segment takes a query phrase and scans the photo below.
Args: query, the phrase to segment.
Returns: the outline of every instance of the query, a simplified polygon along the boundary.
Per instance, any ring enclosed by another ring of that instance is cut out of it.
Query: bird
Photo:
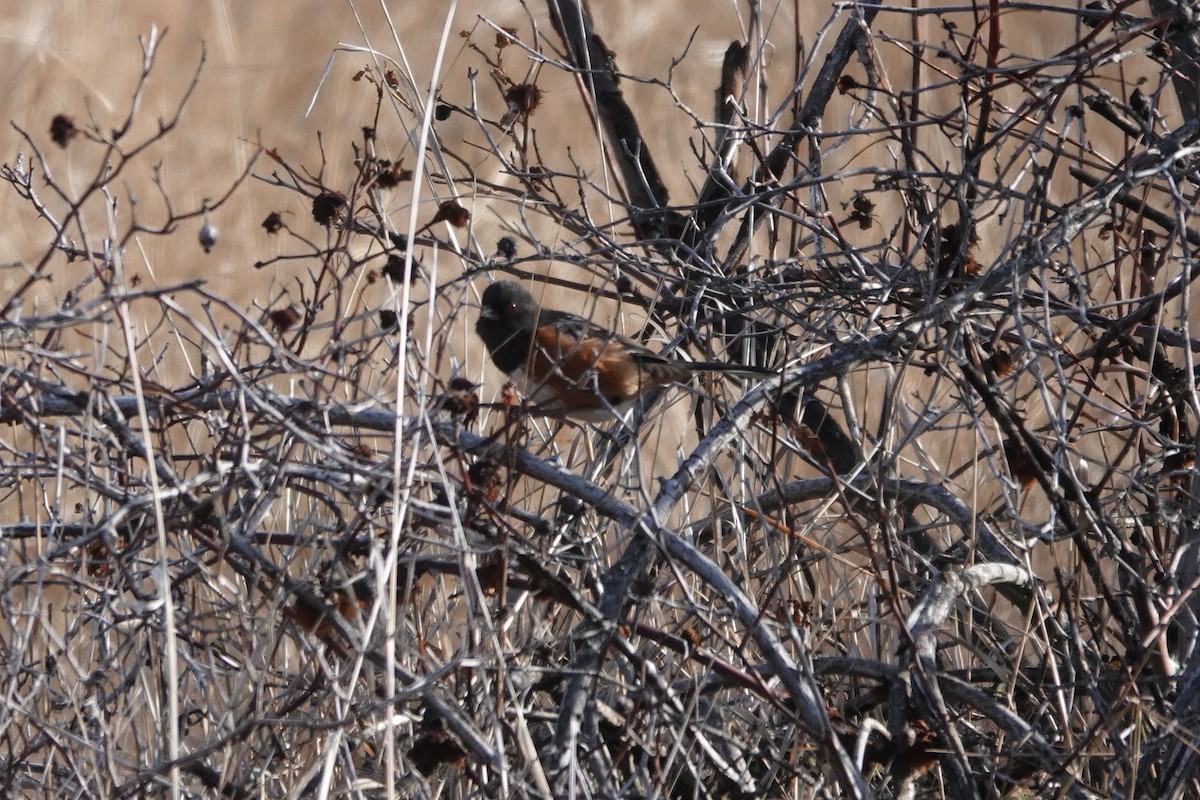
[[[530,292],[514,281],[498,281],[487,287],[482,296],[476,332],[485,345],[495,366],[512,380],[540,414],[568,416],[587,421],[600,421],[623,415],[647,392],[672,383],[686,383],[695,372],[720,372],[745,377],[764,377],[774,374],[774,370],[715,362],[691,362],[654,353],[643,345],[574,314],[540,307]]]

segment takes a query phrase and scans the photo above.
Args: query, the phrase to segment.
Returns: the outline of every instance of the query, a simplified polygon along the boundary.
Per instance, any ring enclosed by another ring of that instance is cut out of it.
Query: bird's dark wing
[[[613,338],[614,334],[577,315],[566,312],[548,309],[542,309],[538,318],[537,327],[552,326],[555,330],[577,342],[581,342],[588,339],[598,339],[607,340]]]

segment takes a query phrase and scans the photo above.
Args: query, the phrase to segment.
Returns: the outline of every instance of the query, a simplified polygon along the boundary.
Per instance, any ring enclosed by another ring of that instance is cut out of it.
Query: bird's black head
[[[524,368],[528,357],[538,316],[538,307],[532,295],[517,283],[510,281],[501,281],[491,285],[484,291],[476,331],[484,343],[497,367],[506,374]]]

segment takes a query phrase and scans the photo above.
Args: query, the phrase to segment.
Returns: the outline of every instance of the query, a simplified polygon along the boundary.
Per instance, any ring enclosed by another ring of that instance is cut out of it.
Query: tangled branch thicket
[[[712,114],[686,107],[673,82],[623,75],[590,18],[569,0],[549,0],[549,21],[476,22],[461,42],[474,67],[469,97],[432,96],[398,63],[371,51],[355,85],[376,90],[379,104],[352,153],[322,152],[357,165],[348,187],[267,148],[223,198],[182,211],[168,197],[121,203],[123,175],[177,133],[188,98],[142,142],[130,133],[158,40],[144,39],[145,70],[122,126],[56,117],[53,138],[98,165],[94,180],[75,193],[56,175],[57,152],[32,133],[0,176],[49,235],[40,259],[8,265],[0,320],[3,538],[0,794],[275,796],[637,797],[1196,796],[1200,669],[1197,629],[1196,367],[1188,311],[1194,304],[1198,22],[1189,4],[1159,0],[1145,8],[976,5],[976,13],[839,5],[769,112],[747,102],[766,87],[767,44],[790,36],[752,14],[749,41],[729,46]],[[471,331],[479,289],[500,273],[580,299],[602,320],[644,321],[646,335],[688,357],[760,364],[774,377],[675,388],[605,430],[539,416],[499,381]],[[311,204],[312,219],[260,210],[280,253],[253,266],[273,293],[254,309],[236,307],[200,283],[141,286],[124,266],[129,248],[156,236],[193,248],[194,225],[256,181]],[[637,80],[693,119],[694,194],[669,199],[642,118],[623,93]],[[543,85],[571,77],[593,118],[561,154],[542,150],[537,126],[569,106]],[[1052,55],[1022,54],[1016,26],[1071,21],[1077,40]],[[34,298],[51,270],[83,261],[89,274],[45,311]],[[474,126],[468,141],[442,139],[447,118]],[[935,32],[929,41],[879,33],[883,25]],[[384,158],[382,142],[405,142],[401,155]]]

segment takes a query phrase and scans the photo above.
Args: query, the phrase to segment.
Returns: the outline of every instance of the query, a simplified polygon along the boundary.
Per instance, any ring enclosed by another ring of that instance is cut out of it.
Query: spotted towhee
[[[571,313],[540,308],[532,295],[517,283],[502,280],[486,288],[476,329],[497,367],[509,377],[541,412],[599,421],[623,414],[646,392],[673,382],[686,382],[695,371],[714,371],[757,377],[773,374],[771,370],[709,362],[688,362],[656,354],[641,345]]]

